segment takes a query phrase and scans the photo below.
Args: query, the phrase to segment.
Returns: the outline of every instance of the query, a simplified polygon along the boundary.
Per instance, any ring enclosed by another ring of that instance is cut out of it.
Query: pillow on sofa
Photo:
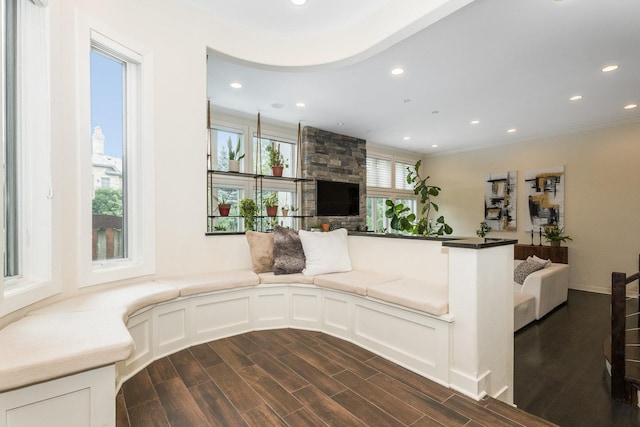
[[[521,263],[515,268],[514,273],[514,281],[517,283],[522,284],[528,275],[536,271],[543,269],[544,265],[535,261],[531,260],[526,260]]]
[[[248,242],[252,261],[252,268],[255,274],[269,272],[273,271],[273,255],[274,237],[273,233],[266,233],[250,231],[246,231],[246,237]]]
[[[531,260],[535,262],[537,262],[543,265],[544,269],[545,268],[551,265],[552,261],[549,259],[546,260],[539,257],[535,255],[531,256],[533,257],[528,257],[527,260]]]
[[[276,225],[274,230],[273,253],[273,270],[275,275],[301,273],[305,267],[305,256],[299,235],[296,231]]]
[[[303,271],[303,275],[314,275],[339,272],[346,272],[352,270],[351,262],[348,250],[348,234],[346,229],[343,228],[328,232],[311,232],[303,230],[298,231],[306,259],[306,265]]]

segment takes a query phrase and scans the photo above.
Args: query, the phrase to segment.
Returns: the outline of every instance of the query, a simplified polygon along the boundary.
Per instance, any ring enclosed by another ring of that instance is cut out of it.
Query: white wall
[[[564,165],[566,178],[565,187],[565,230],[574,240],[567,243],[571,267],[570,288],[610,293],[611,271],[622,271],[630,274],[638,271],[638,256],[640,249],[640,169],[637,164],[640,157],[640,122],[616,126],[529,141],[508,145],[447,155],[428,156],[424,161],[423,172],[431,176],[431,183],[442,187],[443,191],[438,198],[441,210],[456,235],[473,236],[483,218],[484,198],[484,178],[488,173],[518,170],[518,191],[517,204],[518,232],[491,232],[490,237],[517,238],[520,243],[530,244],[530,235],[524,231],[524,218],[527,213],[527,202],[524,187],[524,179],[526,171]]]

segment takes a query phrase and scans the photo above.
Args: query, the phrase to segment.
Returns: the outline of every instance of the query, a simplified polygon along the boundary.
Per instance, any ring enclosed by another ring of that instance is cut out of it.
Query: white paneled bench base
[[[127,360],[117,363],[117,387],[152,361],[190,346],[255,330],[293,328],[320,331],[354,343],[441,384],[448,384],[448,357],[450,327],[454,317],[447,315],[437,316],[367,297],[306,284],[277,285],[273,284],[194,295],[158,304],[134,314],[129,318],[128,327],[135,342],[135,351]]]

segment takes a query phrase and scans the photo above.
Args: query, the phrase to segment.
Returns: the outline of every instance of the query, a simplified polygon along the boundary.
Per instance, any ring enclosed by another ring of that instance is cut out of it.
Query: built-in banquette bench
[[[488,394],[512,403],[513,351],[512,269],[513,241],[470,241],[383,237],[355,234],[347,238],[353,271],[316,275],[255,273],[247,268],[248,248],[243,235],[218,237],[242,259],[242,268],[180,277],[164,278],[82,294],[34,311],[0,331],[0,427],[29,425],[112,426],[115,422],[115,395],[121,383],[155,360],[193,345],[254,330],[288,327],[320,331],[353,342],[426,377],[478,399]]]

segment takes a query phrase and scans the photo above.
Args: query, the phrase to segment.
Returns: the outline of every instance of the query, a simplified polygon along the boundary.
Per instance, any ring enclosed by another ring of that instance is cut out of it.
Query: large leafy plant
[[[438,212],[439,207],[432,199],[440,194],[441,188],[427,184],[428,176],[424,178],[420,175],[421,160],[418,160],[413,169],[407,166],[407,183],[413,185],[414,194],[419,195],[422,206],[421,211],[421,217],[417,217],[409,208],[400,203],[396,204],[391,200],[386,200],[385,204],[389,207],[385,213],[386,217],[390,219],[390,226],[392,229],[417,235],[438,236],[448,235],[452,234],[453,230],[446,222],[444,216],[440,216],[433,221],[431,217],[433,212]]]

